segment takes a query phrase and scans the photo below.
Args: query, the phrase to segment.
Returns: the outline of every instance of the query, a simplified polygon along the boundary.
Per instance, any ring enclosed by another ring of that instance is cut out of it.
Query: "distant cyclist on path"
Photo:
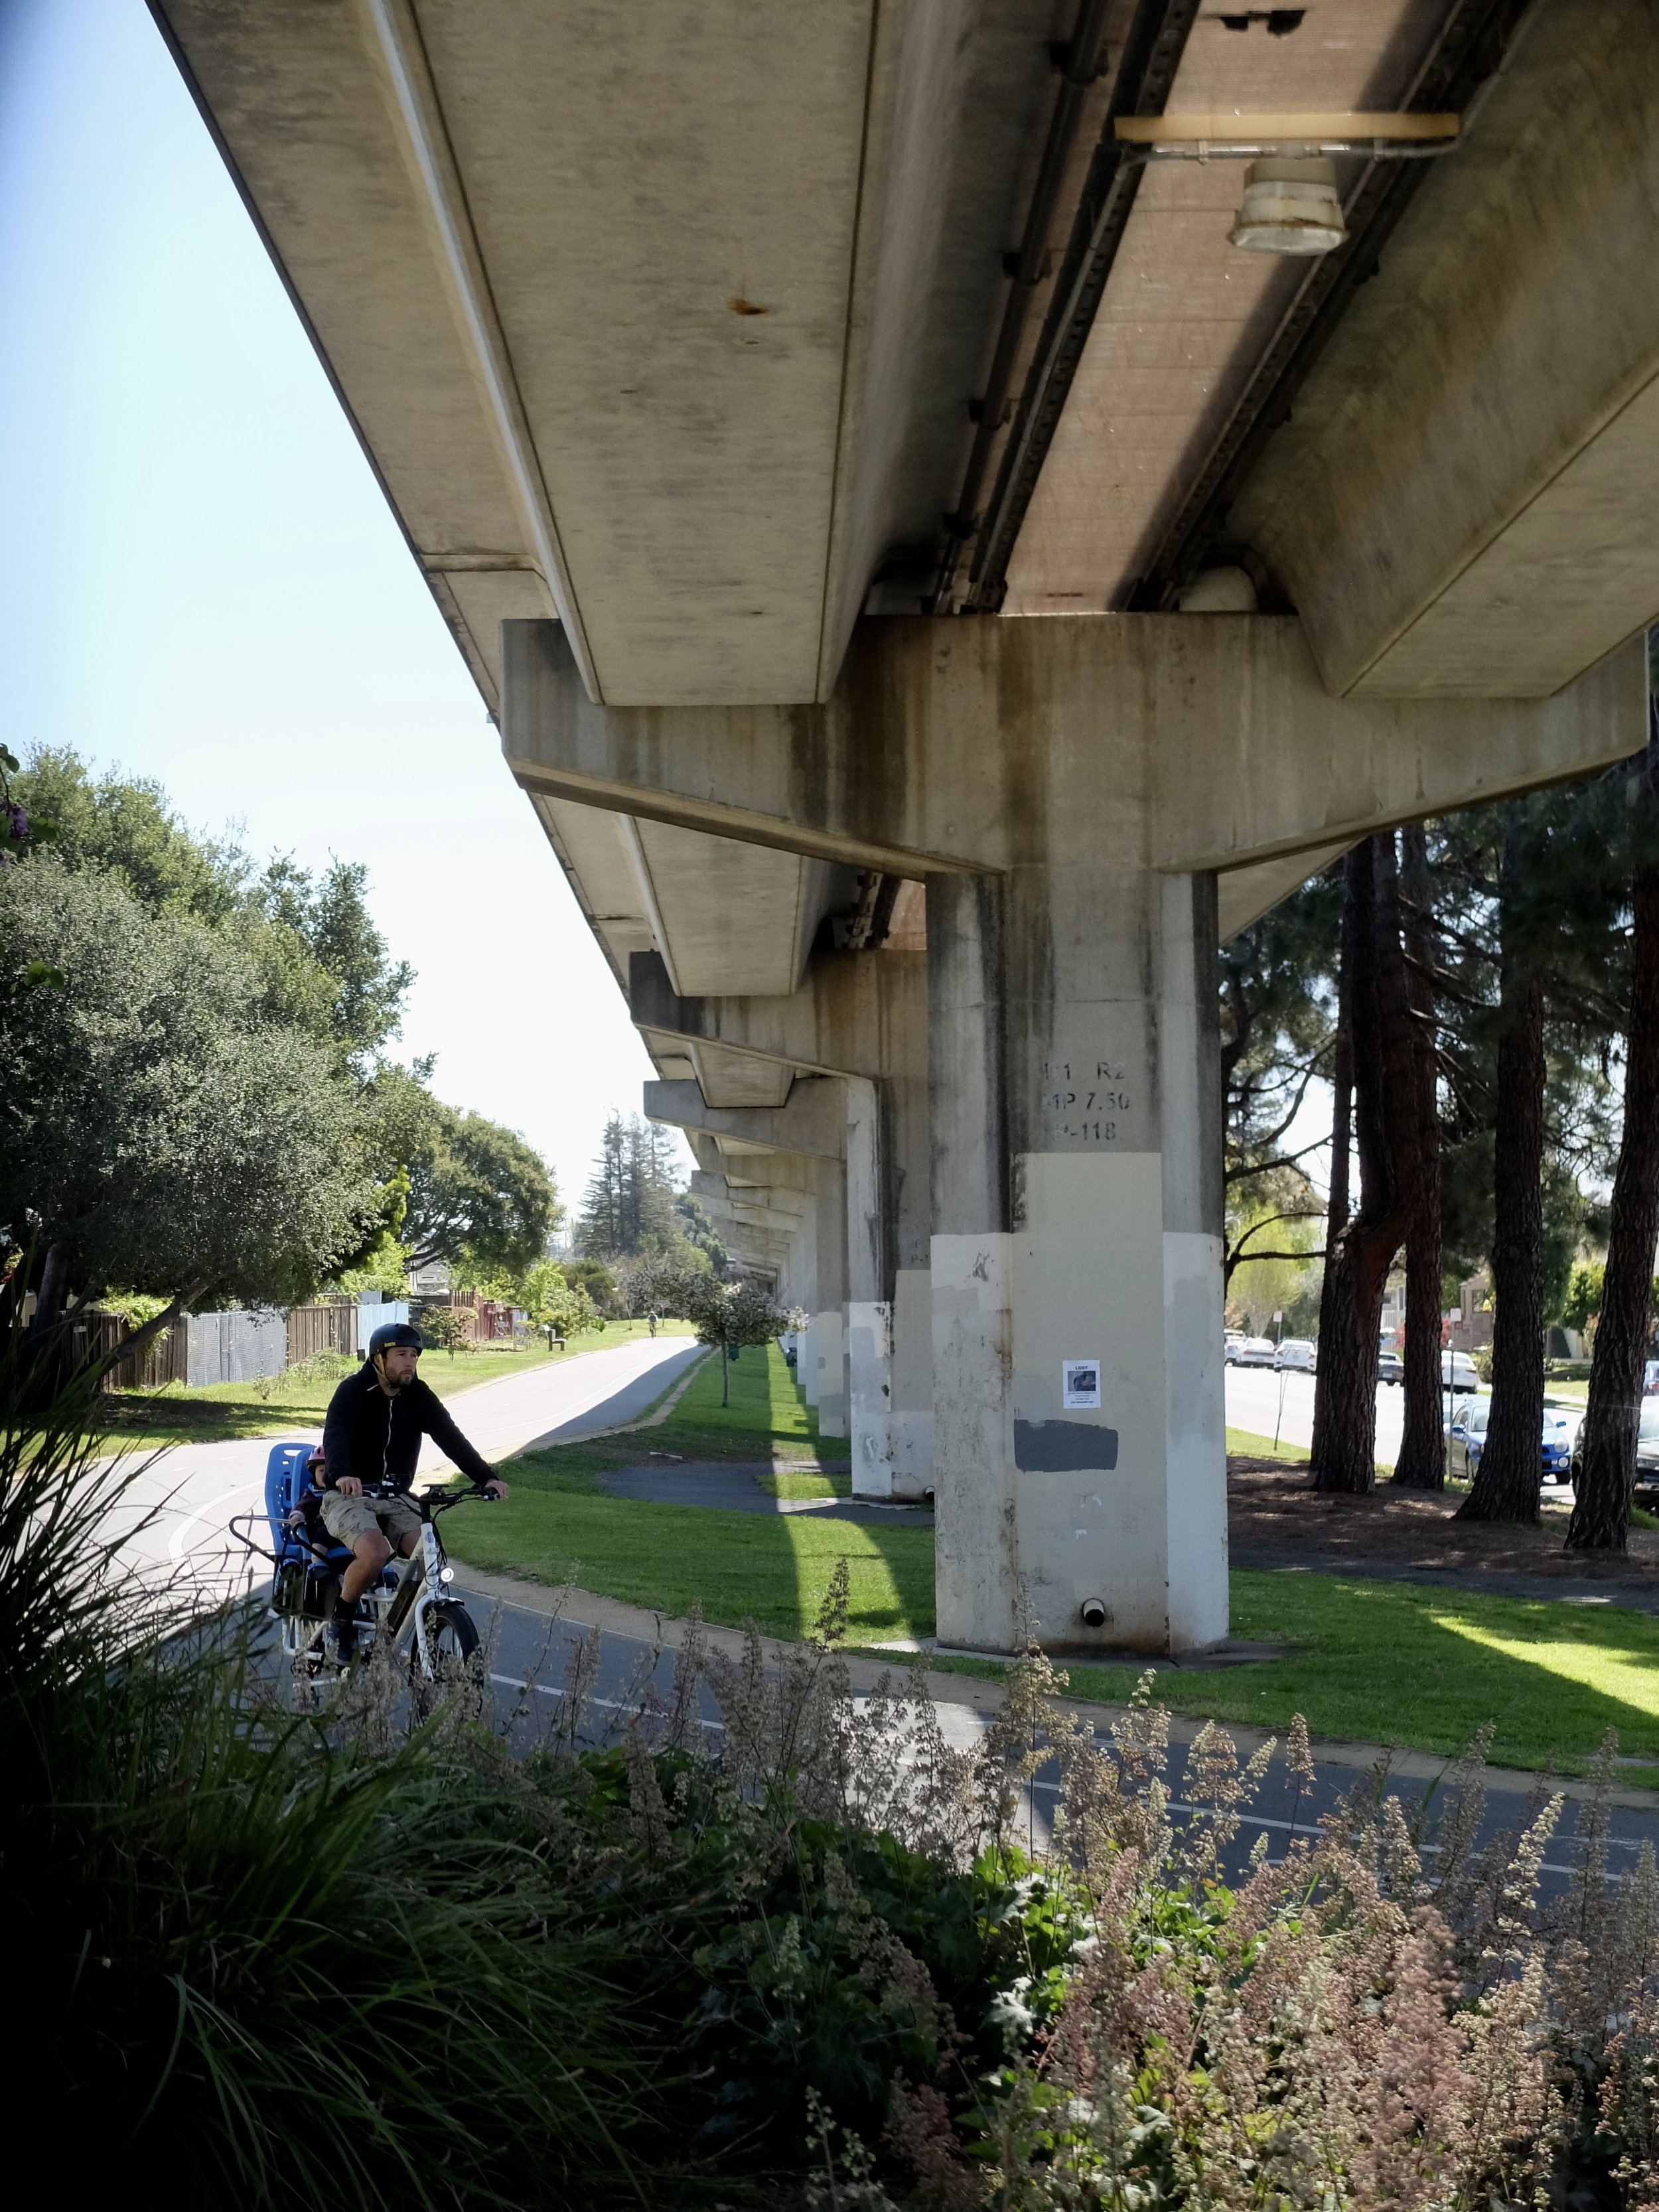
[[[420,1540],[421,1515],[410,1496],[423,1437],[429,1437],[483,1493],[505,1500],[509,1490],[456,1426],[438,1396],[417,1375],[417,1361],[425,1344],[417,1328],[401,1322],[374,1329],[361,1370],[342,1381],[331,1400],[325,1422],[320,1516],[330,1535],[354,1554],[341,1579],[327,1635],[331,1656],[343,1663],[355,1646],[354,1615],[358,1601],[393,1554],[412,1554]]]

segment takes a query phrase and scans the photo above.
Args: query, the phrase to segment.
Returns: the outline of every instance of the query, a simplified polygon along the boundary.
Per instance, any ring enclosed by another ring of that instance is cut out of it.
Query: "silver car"
[[[1316,1371],[1316,1346],[1310,1340],[1289,1339],[1282,1340],[1276,1349],[1273,1364],[1277,1370],[1313,1373]]]

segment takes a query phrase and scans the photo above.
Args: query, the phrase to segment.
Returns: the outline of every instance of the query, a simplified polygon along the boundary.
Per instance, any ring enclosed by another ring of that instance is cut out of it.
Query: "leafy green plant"
[[[77,2188],[116,2193],[162,2171],[175,2202],[303,2206],[340,2197],[363,2205],[639,2201],[623,2133],[650,2142],[653,2093],[637,2057],[624,1944],[595,1912],[581,1879],[556,1860],[533,1807],[465,1733],[429,1726],[389,1757],[343,1742],[314,1717],[278,1712],[261,1655],[240,1615],[194,1621],[122,1570],[131,1470],[100,1461],[93,1393],[79,1376],[27,1414],[35,1360],[14,1319],[0,1357],[0,1620],[9,1658],[0,1696],[0,1751],[8,1777],[12,1967],[27,2002],[9,2008],[9,2080],[39,2124],[76,2147]]]

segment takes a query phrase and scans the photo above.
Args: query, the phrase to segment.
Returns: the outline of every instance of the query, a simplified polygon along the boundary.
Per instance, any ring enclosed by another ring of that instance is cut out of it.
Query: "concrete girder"
[[[1358,294],[1227,515],[1228,536],[1255,547],[1300,611],[1327,684],[1342,695],[1542,696],[1557,692],[1659,614],[1659,21],[1647,0],[1556,0],[1532,10],[1455,155],[1434,165],[1383,251],[1378,272]]]
[[[643,1042],[659,1067],[683,1060],[704,1097],[713,1104],[737,1109],[781,1108],[790,1096],[794,1074],[787,1064],[710,1042],[696,1042],[640,1024]],[[647,956],[660,972],[661,963],[654,954]]]
[[[798,1155],[769,1152],[759,1153],[722,1152],[720,1172],[730,1193],[744,1200],[757,1194],[777,1193],[779,1206],[798,1214],[807,1209],[816,1188],[815,1164]],[[757,1202],[770,1202],[762,1196]]]
[[[1331,697],[1296,618],[1227,614],[870,620],[858,626],[835,697],[823,708],[596,708],[556,624],[504,624],[503,749],[521,785],[897,874],[1008,870],[1040,857],[1053,828],[1029,800],[1042,750],[1079,749],[1116,788],[1133,793],[1146,865],[1176,873],[1233,869],[1281,856],[1337,848],[1375,830],[1588,771],[1628,755],[1646,741],[1646,666],[1639,640],[1612,655],[1549,699]]]
[[[727,1176],[713,1175],[699,1170],[690,1176],[690,1191],[704,1204],[723,1203],[733,1208],[738,1218],[748,1220],[754,1225],[774,1228],[792,1236],[810,1206],[810,1194],[778,1186],[758,1183],[734,1184]]]
[[[598,696],[812,698],[831,686],[846,635],[885,549],[928,537],[951,499],[975,384],[1054,87],[1052,0],[834,0],[794,10],[713,0],[623,11],[586,0],[155,0],[161,16],[483,687],[492,697],[496,622],[558,604]]]
[[[925,1079],[927,1072],[927,955],[884,952],[817,954],[799,991],[780,997],[682,997],[674,993],[660,959],[652,954],[634,956],[629,967],[629,1012],[647,1040],[661,1040],[697,1056],[710,1050],[767,1067],[823,1076]]]
[[[1218,874],[1218,941],[1223,945],[1350,850],[1350,840],[1326,847],[1306,849]]]
[[[787,1104],[778,1109],[728,1109],[708,1105],[696,1082],[648,1081],[644,1086],[643,1111],[647,1119],[719,1139],[729,1137],[750,1145],[838,1160],[846,1157],[845,1101],[833,1079],[802,1078],[793,1082]]]

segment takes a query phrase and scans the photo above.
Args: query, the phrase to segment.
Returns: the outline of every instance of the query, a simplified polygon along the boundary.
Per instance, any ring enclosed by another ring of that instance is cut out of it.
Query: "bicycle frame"
[[[358,1598],[358,1634],[383,1643],[394,1657],[413,1643],[421,1670],[428,1680],[435,1680],[434,1639],[423,1632],[433,1612],[446,1601],[453,1576],[437,1531],[435,1516],[480,1493],[410,1493],[421,1513],[420,1539],[414,1551],[400,1561],[388,1563],[378,1579]],[[320,1563],[303,1570],[302,1599],[298,1610],[270,1608],[281,1626],[283,1656],[295,1666],[322,1658],[336,1577]],[[259,1516],[246,1516],[232,1520],[231,1529],[248,1548],[275,1559],[237,1525]]]

